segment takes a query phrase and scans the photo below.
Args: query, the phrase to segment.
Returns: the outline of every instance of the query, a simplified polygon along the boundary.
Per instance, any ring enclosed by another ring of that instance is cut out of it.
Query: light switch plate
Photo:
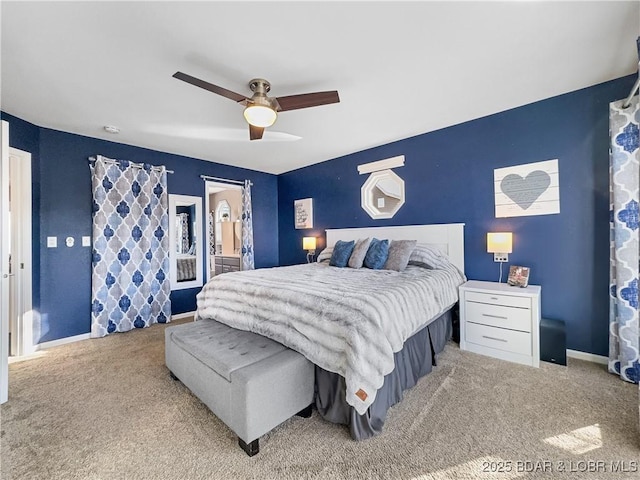
[[[91,240],[90,236],[82,236],[82,245],[83,247],[87,247],[91,246]]]
[[[47,247],[50,248],[56,248],[57,246],[57,237],[53,236],[55,237],[47,237]]]

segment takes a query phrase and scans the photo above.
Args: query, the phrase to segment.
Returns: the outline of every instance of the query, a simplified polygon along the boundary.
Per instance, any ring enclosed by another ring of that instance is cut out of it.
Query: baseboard
[[[51,341],[43,342],[34,346],[34,351],[38,351],[47,349],[79,341],[89,339],[91,334],[87,333],[70,337],[67,337]]]
[[[573,350],[567,349],[566,352],[568,357],[591,362],[599,364],[608,365],[608,357],[593,354],[580,351]]]
[[[71,343],[79,341],[89,339],[91,334],[87,333],[69,337],[67,337],[51,341],[43,342],[39,344],[35,345],[33,351],[35,352]],[[172,320],[177,320],[185,318],[192,317],[195,315],[195,311],[191,312],[187,312],[179,314],[173,315],[171,317]]]
[[[177,314],[174,315],[173,313],[171,316],[171,320],[178,320],[190,317],[194,317],[196,312],[197,311],[191,311],[193,312],[188,312]]]

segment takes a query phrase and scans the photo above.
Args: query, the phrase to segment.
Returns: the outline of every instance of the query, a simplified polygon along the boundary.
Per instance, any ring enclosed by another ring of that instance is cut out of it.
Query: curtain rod
[[[632,99],[637,90],[640,88],[640,70],[639,72],[639,77],[636,81],[630,93],[625,101],[622,106],[623,109],[629,107]]]
[[[206,181],[208,180],[221,182],[222,183],[236,184],[240,185],[244,185],[244,181],[240,181],[215,177],[204,175],[200,175],[200,178]],[[253,186],[253,182],[249,181],[250,186]]]
[[[144,164],[135,163],[133,162],[129,162],[129,165],[135,168],[143,168]],[[104,159],[105,163],[115,164],[119,164],[117,160],[108,159]],[[98,159],[95,159],[97,158],[92,156],[88,158],[89,162],[94,162]],[[161,168],[156,166],[152,166],[152,170],[158,171],[162,169]],[[172,170],[166,169],[167,174],[168,173],[172,174],[175,172]]]

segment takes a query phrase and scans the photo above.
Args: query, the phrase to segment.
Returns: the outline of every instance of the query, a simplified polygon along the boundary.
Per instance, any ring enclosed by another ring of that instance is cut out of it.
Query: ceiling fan
[[[271,86],[267,80],[257,78],[250,81],[249,86],[253,94],[250,98],[202,80],[181,72],[176,72],[173,77],[230,99],[245,106],[244,115],[245,119],[249,125],[250,140],[258,140],[262,138],[265,128],[273,125],[277,118],[277,112],[293,110],[335,103],[340,101],[337,91],[318,92],[280,97],[268,97]]]

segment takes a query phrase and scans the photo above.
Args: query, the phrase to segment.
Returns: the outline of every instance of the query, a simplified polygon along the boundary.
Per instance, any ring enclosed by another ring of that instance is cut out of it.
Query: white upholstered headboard
[[[333,246],[337,240],[349,241],[369,237],[375,237],[379,239],[400,240],[416,240],[420,243],[429,244],[438,248],[448,255],[452,263],[464,273],[464,223],[457,223],[453,224],[440,224],[381,227],[352,228],[342,229],[326,229],[327,248]]]

